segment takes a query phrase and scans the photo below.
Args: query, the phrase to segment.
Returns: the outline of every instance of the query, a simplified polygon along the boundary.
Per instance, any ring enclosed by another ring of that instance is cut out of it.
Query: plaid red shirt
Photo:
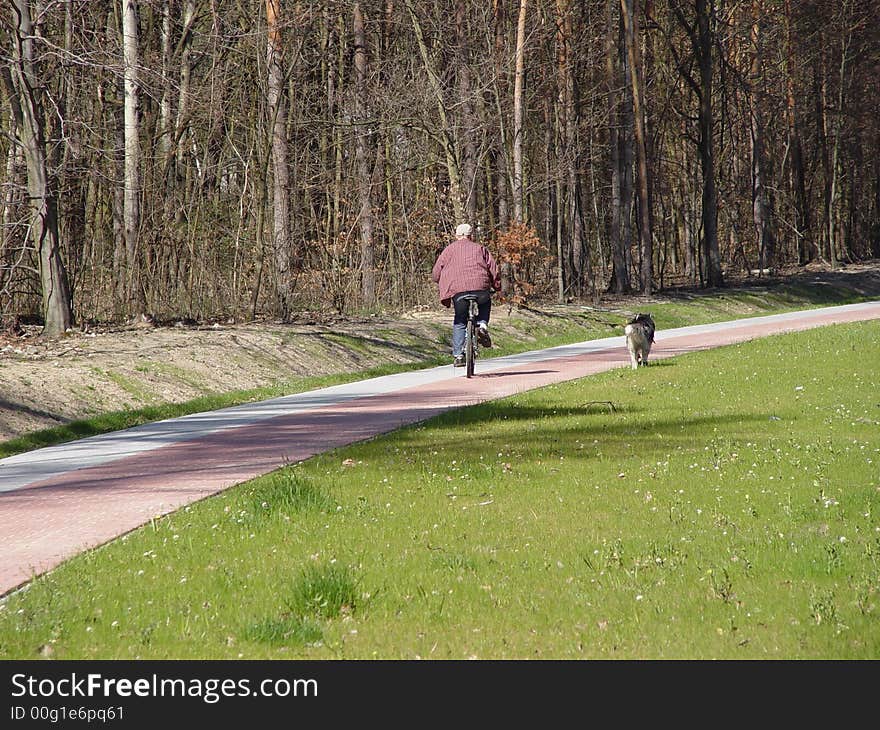
[[[444,306],[450,306],[451,298],[456,294],[467,291],[492,290],[499,291],[501,287],[498,267],[494,259],[486,247],[467,238],[462,238],[449,243],[440,254],[433,268],[432,278],[438,285],[440,300]]]

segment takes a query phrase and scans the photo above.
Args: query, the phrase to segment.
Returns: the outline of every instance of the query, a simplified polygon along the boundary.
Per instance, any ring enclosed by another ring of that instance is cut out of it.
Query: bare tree
[[[703,247],[705,256],[706,280],[709,287],[719,287],[724,285],[717,229],[717,194],[716,190],[713,124],[714,118],[712,101],[713,77],[713,59],[712,52],[714,41],[712,29],[712,0],[696,0],[697,18],[696,46],[700,76],[699,95],[700,103],[699,116],[700,138],[699,148],[703,175],[702,213],[703,235]]]
[[[167,167],[171,153],[173,134],[171,115],[171,82],[172,46],[173,42],[172,33],[172,17],[170,0],[166,0],[161,6],[160,10],[161,20],[160,40],[161,44],[161,60],[162,92],[159,105],[158,151],[162,158],[163,166]]]
[[[612,268],[609,289],[619,295],[630,292],[629,273],[625,249],[629,242],[624,240],[622,216],[628,215],[628,210],[623,201],[622,187],[623,173],[621,167],[621,134],[619,122],[621,112],[619,99],[621,83],[617,47],[615,41],[617,26],[615,11],[616,0],[606,0],[605,62],[606,82],[608,105],[608,123],[611,185],[610,200],[611,213],[610,226],[610,243],[612,262]]]
[[[291,316],[293,296],[290,211],[290,171],[288,159],[287,120],[287,103],[284,93],[283,52],[284,48],[281,33],[281,0],[266,0],[267,32],[268,107],[272,142],[273,200],[273,250],[275,262],[276,287],[281,318],[285,320]]]
[[[376,304],[376,292],[373,227],[372,178],[367,154],[372,135],[369,122],[367,79],[367,52],[364,28],[364,18],[360,3],[356,2],[353,9],[354,53],[356,109],[356,165],[358,178],[357,185],[360,203],[359,215],[361,262],[361,291],[363,306],[371,308]]]
[[[853,27],[854,22],[852,0],[843,0],[839,12],[839,39],[840,55],[838,67],[838,90],[834,117],[830,124],[829,132],[833,142],[827,167],[827,196],[827,251],[829,264],[834,268],[843,248],[843,244],[836,232],[841,214],[838,206],[840,195],[840,154],[846,96],[847,76],[851,50]]]
[[[498,122],[495,158],[495,166],[497,209],[497,228],[505,229],[510,223],[509,201],[509,157],[508,153],[509,135],[502,104],[503,59],[505,50],[505,35],[504,31],[505,17],[503,0],[493,0],[492,19],[492,44],[494,92],[495,109]],[[506,294],[509,289],[509,268],[506,262],[501,263],[502,289]]]
[[[774,264],[775,254],[775,240],[773,235],[767,178],[768,172],[765,150],[765,101],[763,91],[763,72],[764,40],[762,27],[766,10],[762,0],[752,0],[751,34],[750,32],[752,57],[749,76],[749,107],[752,168],[752,199],[753,221],[758,242],[759,266],[761,270]]]
[[[43,96],[45,86],[40,82],[36,67],[35,38],[31,3],[27,0],[15,0],[12,4],[12,64],[3,70],[3,79],[8,90],[16,127],[27,165],[28,193],[31,213],[30,232],[37,254],[39,269],[44,323],[43,334],[48,337],[59,337],[73,324],[67,273],[61,255],[57,199],[47,161]]]
[[[556,188],[558,200],[557,247],[557,299],[564,302],[566,289],[565,262],[570,261],[568,283],[577,294],[593,286],[591,262],[585,239],[580,188],[578,129],[577,84],[575,69],[573,12],[575,7],[571,0],[557,0],[556,5],[556,107],[559,170]],[[563,240],[568,240],[568,246],[563,246]]]
[[[803,151],[802,135],[795,86],[795,62],[792,9],[790,0],[785,0],[785,67],[787,138],[790,149],[789,176],[789,185],[794,202],[794,234],[797,238],[797,262],[801,264],[811,261],[816,255],[811,235],[810,213],[807,198]]]
[[[625,33],[633,103],[634,125],[634,136],[638,174],[639,228],[641,247],[641,288],[643,293],[651,295],[653,272],[653,239],[648,158],[646,146],[646,138],[642,62],[639,48],[638,17],[638,0],[620,0]]]
[[[146,307],[139,260],[140,248],[139,242],[141,219],[140,203],[141,199],[141,166],[139,100],[139,44],[138,9],[136,0],[122,0],[123,38],[124,106],[124,147],[125,151],[124,178],[124,231],[126,256],[125,265],[125,294],[128,314],[135,317],[145,313]]]
[[[689,38],[699,71],[698,80],[693,78],[682,61],[676,61],[679,71],[698,99],[698,147],[702,177],[702,208],[701,212],[702,234],[701,239],[705,271],[705,284],[711,287],[719,287],[724,285],[718,236],[718,200],[716,182],[714,145],[713,75],[713,48],[715,41],[712,28],[714,8],[713,0],[695,0],[696,18],[692,23],[678,4],[672,7],[675,16]]]
[[[178,165],[182,165],[187,139],[188,128],[191,111],[192,58],[193,28],[196,13],[195,0],[184,0],[182,11],[182,30],[178,44],[180,49],[179,56],[179,78],[177,111],[174,129],[174,138]]]
[[[514,108],[513,129],[513,188],[512,193],[514,223],[524,223],[524,193],[523,189],[524,181],[523,143],[524,139],[524,102],[523,98],[524,88],[525,67],[524,60],[525,54],[526,32],[527,0],[520,0],[516,39],[515,64],[515,81],[513,101]]]
[[[463,0],[456,0],[455,12],[456,34],[456,72],[458,79],[459,103],[459,138],[456,145],[461,151],[461,169],[465,215],[467,220],[476,222],[477,217],[478,161],[478,152],[475,140],[476,132],[474,121],[474,112],[472,100],[472,86],[470,64],[470,43],[466,17],[467,3]]]

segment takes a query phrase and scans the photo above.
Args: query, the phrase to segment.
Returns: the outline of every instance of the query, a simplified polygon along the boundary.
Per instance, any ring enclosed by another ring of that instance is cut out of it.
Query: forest
[[[701,288],[723,287],[733,273],[760,276],[784,267],[820,262],[831,267],[880,256],[880,17],[873,3],[843,0],[311,0],[4,0],[2,10],[0,316],[4,324],[26,321],[42,325],[45,337],[56,337],[80,322],[212,317],[292,319],[307,309],[355,313],[408,309],[436,301],[430,268],[458,222],[469,221],[503,267],[503,296],[513,303],[595,301],[604,293],[647,295],[678,284]]]

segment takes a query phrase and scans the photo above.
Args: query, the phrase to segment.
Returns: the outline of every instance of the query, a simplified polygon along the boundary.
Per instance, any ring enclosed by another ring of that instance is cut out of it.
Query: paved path
[[[79,552],[98,546],[155,518],[241,482],[327,450],[369,438],[450,410],[630,364],[622,336],[479,361],[475,378],[467,379],[461,370],[446,366],[398,374],[165,421],[0,459],[0,595],[4,595]],[[775,334],[837,323],[880,318],[880,301],[659,331],[650,359],[659,359]]]

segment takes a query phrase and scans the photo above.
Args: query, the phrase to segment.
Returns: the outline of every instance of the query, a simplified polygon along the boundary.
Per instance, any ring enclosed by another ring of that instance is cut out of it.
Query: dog
[[[654,341],[655,325],[651,314],[639,313],[629,320],[625,327],[626,345],[630,355],[632,369],[637,369],[639,365],[647,365],[650,351]]]

